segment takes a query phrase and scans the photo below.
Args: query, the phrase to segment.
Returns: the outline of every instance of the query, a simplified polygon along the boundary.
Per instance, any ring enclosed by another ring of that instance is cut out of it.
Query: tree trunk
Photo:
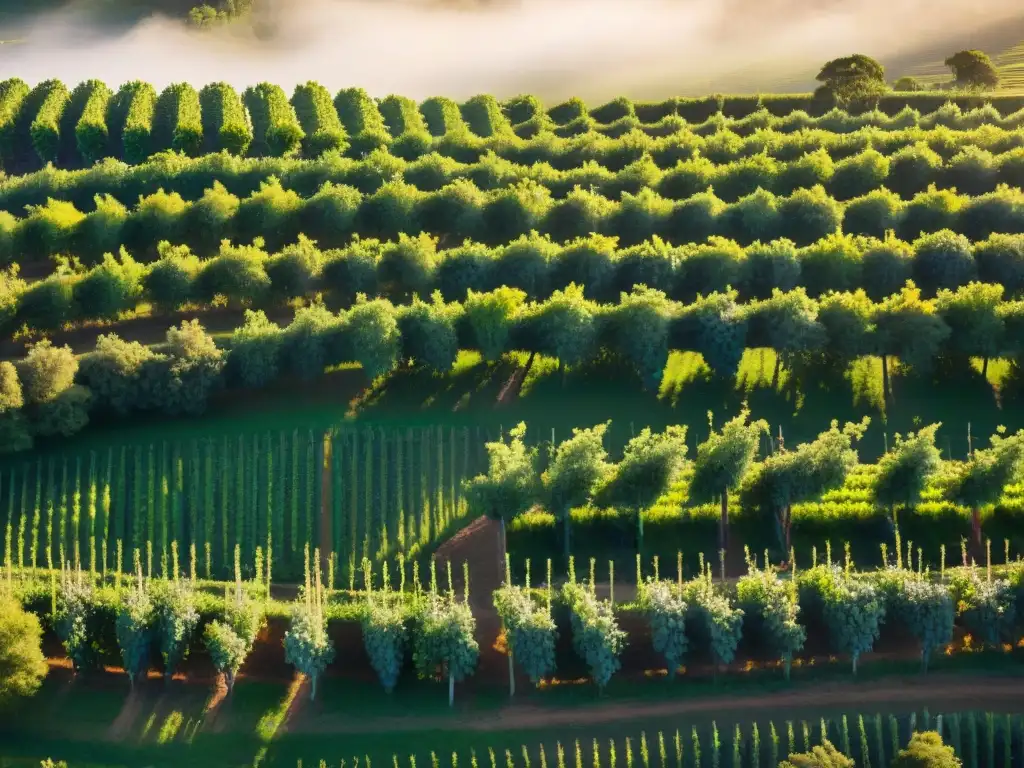
[[[507,555],[507,549],[506,526],[503,515],[500,519],[500,548],[501,552],[499,566],[500,571],[504,574]]]
[[[981,373],[983,378],[987,378],[987,371],[989,360],[987,356],[983,358],[983,364]]]
[[[449,706],[452,707],[454,703],[455,681],[453,672],[449,672]]]
[[[310,679],[311,687],[311,693],[310,700],[315,702],[317,687],[318,679],[318,675],[312,675]]]
[[[972,507],[972,533],[976,545],[980,546],[982,542],[980,516],[980,509],[977,507]]]
[[[781,366],[781,358],[779,352],[776,351],[775,356],[775,361],[772,380],[772,390],[776,389],[778,384]]]
[[[721,497],[721,512],[719,538],[719,550],[726,550],[728,546],[728,526],[729,520],[728,497],[728,489],[723,489]]]
[[[638,507],[636,512],[637,526],[637,550],[643,560],[644,542],[644,538],[643,523],[642,510]]]
[[[226,672],[225,675],[229,690],[229,694],[233,692],[234,685],[235,681],[235,674],[230,672]]]
[[[566,565],[567,567],[571,554],[571,522],[568,510],[566,510],[563,519],[563,534],[564,554]]]
[[[514,697],[515,693],[515,685],[514,662],[513,654],[510,646],[508,652],[508,665],[509,679],[510,697]],[[509,643],[507,632],[506,634],[506,643]]]
[[[883,388],[883,401],[886,403],[891,402],[892,398],[890,379],[888,368],[887,355],[882,355],[881,358],[882,366]]]

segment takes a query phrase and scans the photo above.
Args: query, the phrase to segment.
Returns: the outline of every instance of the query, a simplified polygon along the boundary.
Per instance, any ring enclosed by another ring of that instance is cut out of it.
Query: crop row
[[[0,475],[1,521],[12,526],[12,561],[19,567],[37,567],[69,560],[91,570],[113,568],[119,545],[125,553],[137,546],[160,573],[169,573],[172,546],[183,554],[195,547],[198,573],[206,578],[230,576],[234,549],[239,546],[250,564],[257,548],[273,540],[275,573],[292,581],[302,576],[304,546],[308,543],[334,553],[339,583],[350,584],[364,558],[378,562],[400,551],[410,558],[431,550],[466,512],[461,483],[480,468],[483,441],[479,430],[426,427],[397,430],[349,429],[236,436],[222,440],[126,447],[75,457],[39,459],[23,465],[12,464]]]
[[[918,646],[924,672],[931,657],[951,646],[957,625],[971,634],[974,647],[1001,649],[1004,643],[1014,646],[1020,627],[1015,604],[1022,583],[1020,563],[1005,568],[1004,579],[976,566],[943,572],[938,579],[910,566],[858,574],[847,557],[844,568],[837,562],[820,563],[782,580],[774,568],[759,569],[753,562],[734,586],[715,582],[709,568],[691,580],[663,580],[657,575],[636,584],[638,601],[617,611],[613,599],[597,599],[594,581],[578,581],[571,561],[566,583],[534,591],[507,584],[493,593],[510,653],[510,683],[514,683],[514,665],[534,684],[581,671],[603,690],[621,668],[624,648],[650,639],[655,664],[675,676],[679,667],[730,667],[741,653],[752,661],[783,667],[788,679],[792,663],[814,647],[851,658],[854,675],[859,657],[872,651],[884,627],[906,631],[910,647]],[[164,672],[172,674],[201,634],[214,663],[232,687],[265,622],[273,549],[258,559],[252,586],[242,584],[239,552],[235,553],[236,590],[227,590],[223,606],[201,632],[197,603],[194,553],[164,580],[155,581],[144,569],[142,554],[136,549],[128,585],[122,585],[124,566],[118,563],[112,570],[65,569],[59,586],[52,580],[48,602],[35,579],[16,587],[30,607],[48,614],[77,671],[90,671],[119,650],[128,677],[145,676],[168,618],[187,622],[176,643],[162,643]],[[366,653],[385,690],[392,693],[412,659],[420,679],[448,678],[450,701],[455,683],[475,674],[479,652],[475,618],[469,606],[469,572],[463,563],[463,588],[457,597],[450,569],[444,593],[432,561],[428,590],[415,566],[409,580],[406,560],[401,560],[399,583],[370,584],[371,570],[365,567],[365,603],[349,612],[360,619]],[[291,629],[284,641],[286,659],[315,683],[334,659],[329,620],[332,570],[324,574],[319,549],[312,564],[305,548],[305,592],[292,607]],[[216,651],[222,640],[210,631],[225,624],[245,641],[229,663]],[[576,659],[557,658],[557,635],[571,635]],[[447,638],[432,648],[421,643],[437,623],[447,627]],[[143,609],[135,614],[135,654],[125,642],[132,629],[126,616],[134,607]],[[620,619],[639,619],[651,632],[623,631]],[[116,618],[118,647],[110,648],[107,632]],[[68,619],[74,617],[85,632],[68,633]]]
[[[72,435],[88,424],[89,409],[126,415],[141,412],[202,413],[212,395],[226,384],[255,391],[296,377],[313,381],[329,367],[355,361],[370,380],[390,374],[401,363],[439,374],[451,371],[461,349],[477,350],[490,362],[514,350],[555,359],[561,369],[589,365],[598,360],[617,360],[624,375],[637,378],[647,390],[658,390],[671,350],[698,353],[722,383],[734,379],[746,348],[772,348],[778,353],[776,371],[784,364],[817,375],[841,373],[861,357],[881,356],[883,392],[889,398],[890,358],[919,374],[929,374],[940,359],[951,370],[969,371],[971,358],[988,359],[1020,356],[1024,301],[1002,301],[1003,286],[975,283],[928,300],[910,282],[900,292],[875,305],[864,293],[830,293],[818,302],[799,289],[746,305],[737,304],[735,293],[714,293],[687,305],[671,301],[662,292],[642,287],[622,296],[618,304],[601,305],[586,299],[575,284],[543,301],[526,304],[523,292],[509,288],[468,295],[465,303],[421,302],[397,307],[385,299],[358,299],[352,308],[335,314],[319,303],[298,310],[287,328],[270,322],[263,313],[250,311],[222,350],[196,320],[168,329],[166,344],[149,348],[111,335],[100,336],[94,351],[78,360],[69,349],[38,343],[18,365],[0,363],[6,451],[30,448],[33,436]]]
[[[872,147],[837,161],[821,149],[784,162],[763,153],[717,164],[698,155],[664,168],[647,152],[615,172],[591,159],[567,170],[557,170],[546,161],[525,165],[490,154],[467,164],[436,154],[426,155],[410,163],[378,150],[362,161],[329,158],[310,161],[283,159],[240,159],[216,154],[194,159],[164,154],[136,167],[111,160],[81,171],[61,171],[50,168],[30,175],[9,178],[0,184],[0,206],[13,212],[54,199],[70,202],[85,212],[95,208],[97,197],[111,196],[125,205],[161,190],[191,201],[202,196],[203,191],[218,183],[234,196],[248,196],[270,178],[277,178],[284,188],[309,197],[325,183],[347,185],[369,195],[387,182],[400,179],[424,192],[433,192],[459,180],[467,180],[481,190],[492,191],[530,180],[548,189],[553,199],[562,199],[579,186],[614,200],[650,188],[667,200],[681,200],[712,189],[724,202],[733,202],[761,188],[782,195],[820,185],[841,202],[884,187],[906,198],[934,187],[975,195],[994,191],[1001,184],[1024,186],[1024,148],[1019,147],[997,154],[969,145],[947,160],[921,142],[884,156]]]
[[[359,89],[345,89],[333,99],[323,86],[311,81],[297,87],[290,101],[280,87],[265,83],[246,90],[242,97],[224,82],[208,85],[200,92],[188,84],[174,84],[160,94],[149,84],[133,80],[115,94],[101,81],[85,81],[71,92],[61,81],[47,80],[32,89],[19,79],[0,82],[0,156],[8,169],[23,170],[41,162],[68,165],[93,162],[103,156],[118,156],[130,163],[139,163],[155,152],[172,148],[194,155],[209,149],[283,157],[301,151],[309,157],[335,148],[358,156],[374,148],[394,144],[397,154],[423,153],[436,137],[451,136],[469,141],[502,137],[512,141],[544,135],[565,138],[591,133],[616,138],[634,132],[650,136],[666,136],[687,128],[687,113],[698,125],[694,131],[703,134],[725,130],[742,135],[765,129],[790,132],[816,128],[843,134],[867,126],[884,130],[917,127],[975,128],[983,124],[1019,128],[1024,110],[1004,116],[991,103],[964,113],[953,102],[924,117],[908,107],[892,118],[881,111],[852,116],[835,109],[815,118],[802,111],[777,118],[764,108],[737,119],[712,111],[688,112],[677,99],[666,103],[655,123],[645,123],[631,103],[621,99],[595,111],[598,117],[615,118],[600,124],[577,99],[552,109],[550,116],[540,111],[537,103],[526,97],[501,105],[492,96],[475,96],[460,106],[443,99],[429,100],[421,107],[409,99],[393,95],[376,102]]]
[[[342,249],[322,251],[306,238],[273,254],[257,247],[240,247],[223,242],[217,256],[201,261],[185,246],[161,245],[157,261],[142,265],[126,254],[106,258],[97,266],[77,272],[63,271],[28,284],[13,271],[0,274],[0,331],[55,331],[71,324],[119,319],[147,304],[154,313],[169,313],[222,301],[237,307],[286,307],[297,299],[307,301],[321,294],[334,305],[351,306],[359,294],[402,301],[416,295],[427,298],[437,292],[448,301],[464,301],[469,291],[483,292],[505,287],[521,290],[527,300],[542,300],[574,283],[583,287],[587,298],[611,302],[642,284],[680,302],[735,288],[741,301],[769,300],[776,289],[787,292],[802,287],[811,298],[862,289],[872,301],[881,302],[898,293],[910,279],[930,298],[942,290],[959,290],[976,281],[1002,286],[1004,299],[1019,299],[1024,293],[1024,235],[994,235],[973,245],[963,236],[944,231],[907,243],[888,236],[885,240],[832,236],[800,249],[787,239],[743,247],[732,241],[714,238],[706,244],[675,247],[653,240],[628,248],[616,248],[614,239],[594,235],[559,246],[546,237],[528,236],[496,248],[472,243],[439,251],[436,240],[423,236],[388,242],[361,239]]]
[[[301,198],[272,179],[250,196],[241,200],[216,184],[194,203],[161,191],[142,199],[132,210],[111,198],[99,199],[96,210],[84,214],[68,202],[50,201],[20,219],[0,211],[0,264],[40,262],[57,255],[72,256],[85,264],[94,264],[123,247],[142,263],[159,258],[161,241],[186,244],[201,258],[214,255],[223,240],[263,245],[275,251],[305,235],[325,250],[348,245],[354,236],[393,239],[406,234],[429,233],[448,246],[469,240],[497,246],[537,231],[560,244],[597,233],[608,236],[624,247],[657,237],[673,245],[702,243],[714,236],[730,238],[744,246],[785,237],[802,247],[841,232],[883,238],[891,231],[906,240],[948,229],[976,242],[997,234],[1024,234],[1024,191],[1002,186],[994,192],[972,197],[945,190],[929,190],[906,202],[883,188],[841,204],[817,186],[782,197],[762,190],[727,204],[711,193],[700,193],[681,201],[668,200],[647,188],[616,201],[578,188],[562,200],[553,200],[548,190],[530,181],[485,193],[463,179],[434,192],[422,192],[403,182],[388,182],[368,196],[350,187],[326,184],[312,197]]]

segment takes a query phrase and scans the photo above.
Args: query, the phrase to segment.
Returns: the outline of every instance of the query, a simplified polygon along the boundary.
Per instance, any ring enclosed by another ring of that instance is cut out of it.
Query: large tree
[[[988,90],[996,88],[1000,81],[1000,74],[987,54],[978,50],[972,49],[958,52],[945,60],[945,65],[950,68],[953,74],[955,83],[958,87],[974,90]]]
[[[623,457],[602,493],[606,502],[633,511],[637,523],[637,546],[642,553],[643,545],[643,510],[650,506],[667,491],[682,470],[687,450],[685,426],[669,425],[663,433],[654,433],[647,427],[628,442],[624,451]]]
[[[540,490],[536,448],[528,448],[525,444],[526,425],[522,422],[508,432],[508,441],[501,439],[487,443],[485,447],[488,455],[488,472],[470,479],[466,484],[466,493],[470,510],[475,514],[484,514],[501,522],[502,551],[506,548],[505,524],[527,510],[537,501]]]
[[[718,498],[721,504],[719,545],[722,550],[727,547],[728,520],[728,494],[742,483],[757,453],[761,435],[768,431],[768,424],[763,420],[749,422],[750,410],[744,407],[740,414],[724,424],[718,433],[712,430],[707,440],[698,447],[689,492],[691,502],[702,502]],[[708,413],[709,425],[713,426],[713,415]]]
[[[855,54],[831,60],[823,66],[816,79],[823,84],[823,88],[841,103],[876,98],[886,91],[883,66],[877,60],[862,54]]]
[[[981,545],[980,511],[983,506],[995,503],[1009,484],[1018,481],[1024,468],[1024,430],[1004,437],[1005,429],[1001,426],[997,433],[991,437],[991,447],[972,451],[967,461],[957,466],[952,479],[946,490],[946,496],[955,503],[969,507],[972,511],[972,526],[974,542]]]
[[[568,563],[571,545],[570,510],[589,502],[596,490],[614,470],[614,466],[608,462],[608,455],[604,445],[604,436],[610,421],[587,429],[574,429],[571,437],[558,445],[550,465],[542,476],[545,501],[550,512],[563,523],[563,538],[565,557]]]

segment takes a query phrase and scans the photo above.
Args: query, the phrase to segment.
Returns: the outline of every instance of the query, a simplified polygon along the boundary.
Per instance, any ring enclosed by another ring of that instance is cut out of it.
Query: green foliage
[[[0,84],[0,159],[6,167],[12,162],[17,151],[18,127],[20,113],[22,104],[30,92],[30,87],[22,80],[16,77],[3,80]]]
[[[622,458],[601,494],[601,498],[608,503],[617,504],[632,510],[638,515],[664,493],[678,476],[683,467],[687,450],[685,425],[670,425],[662,433],[655,433],[646,427],[626,444]]]
[[[713,415],[708,413],[710,432],[708,439],[698,446],[689,487],[690,499],[698,503],[720,497],[727,492],[736,488],[743,480],[759,448],[761,435],[767,432],[768,426],[764,420],[749,422],[750,412],[748,407],[744,407],[738,415],[724,424],[720,431],[713,431]]]
[[[673,307],[663,292],[640,285],[627,294],[622,294],[619,303],[602,317],[604,340],[610,350],[624,360],[639,373],[645,389],[657,392],[668,359],[670,315]]]
[[[523,311],[526,316],[524,321],[530,328],[541,351],[557,359],[561,368],[578,365],[591,356],[597,341],[596,317],[597,313],[596,305],[584,297],[583,287],[571,284],[563,290],[556,290],[549,299],[541,304],[529,304]]]
[[[9,596],[0,596],[0,709],[4,709],[16,703],[18,699],[32,696],[39,688],[49,669],[41,648],[42,628],[37,616],[24,610],[18,602]]]
[[[688,639],[686,633],[686,617],[689,607],[683,598],[676,594],[671,583],[664,581],[656,581],[642,585],[640,601],[648,617],[654,651],[664,657],[670,677],[674,677],[684,658],[688,645]]]
[[[287,156],[297,151],[305,135],[297,117],[295,110],[282,89],[278,86],[267,83],[262,83],[247,89],[241,97],[252,119],[253,131],[253,141],[250,150],[258,155]]]
[[[526,423],[521,422],[508,432],[508,442],[502,439],[484,444],[488,458],[488,471],[467,481],[464,488],[469,506],[476,514],[485,514],[492,518],[507,522],[526,511],[536,502],[540,490],[537,469],[537,449],[525,446]]]
[[[870,584],[841,576],[836,578],[824,596],[824,616],[834,648],[839,652],[851,654],[853,671],[856,675],[859,656],[872,648],[879,635],[881,624],[885,616],[885,605],[875,587]]]
[[[896,434],[894,445],[879,461],[872,493],[877,503],[890,508],[897,505],[912,507],[920,500],[926,481],[939,470],[941,460],[939,451],[935,444],[935,436],[940,424],[933,424],[906,435]]]
[[[401,341],[399,325],[394,306],[387,299],[376,299],[368,300],[364,297],[357,297],[356,305],[345,314],[345,331],[351,358],[361,365],[366,375],[371,381],[393,370],[399,357]]]
[[[535,686],[555,672],[555,644],[557,637],[556,627],[547,605],[538,606],[526,588],[506,584],[493,593],[494,604],[502,621],[510,652],[514,660],[527,675]]]
[[[994,503],[1002,494],[1007,485],[1018,481],[1024,466],[1024,430],[1007,436],[1001,427],[990,439],[990,448],[973,450],[967,461],[957,466],[952,480],[946,488],[946,497],[956,503],[973,509]]]
[[[472,343],[487,361],[495,361],[507,350],[510,335],[518,313],[524,302],[525,294],[522,290],[503,286],[491,292],[479,293],[472,290],[468,291],[464,305],[465,319],[472,336]]]
[[[371,664],[386,692],[391,693],[397,683],[405,658],[408,635],[405,611],[401,605],[388,600],[386,594],[384,599],[371,599],[362,618],[362,626],[364,645]]]
[[[105,320],[115,320],[123,313],[135,310],[142,293],[142,280],[145,271],[123,248],[118,258],[106,253],[101,264],[93,268],[79,281],[75,284],[73,294],[79,311],[87,317]]]
[[[92,640],[89,635],[89,622],[94,609],[93,591],[90,585],[84,581],[80,572],[73,574],[66,570],[62,574],[60,586],[57,596],[57,608],[54,620],[54,627],[76,672],[80,672],[90,669],[98,660]]]
[[[861,54],[855,54],[827,62],[822,68],[816,78],[834,98],[842,103],[868,100],[880,96],[886,89],[884,77],[884,69],[876,60]]]
[[[748,618],[755,618],[759,621],[763,639],[769,643],[782,659],[788,677],[793,656],[802,650],[806,637],[806,628],[798,623],[799,605],[796,585],[793,581],[783,582],[774,570],[768,567],[762,571],[751,565],[748,575],[740,579],[737,584],[737,601]]]
[[[109,410],[120,415],[125,415],[147,406],[143,382],[147,369],[159,357],[151,349],[138,342],[123,341],[115,334],[100,334],[93,352],[83,357],[80,364],[78,378],[91,391],[97,410]]]
[[[945,65],[951,69],[957,86],[968,89],[994,89],[999,85],[1000,76],[998,71],[988,55],[981,51],[972,49],[958,52],[945,60]]]
[[[223,621],[215,620],[206,625],[204,632],[205,645],[218,672],[225,676],[229,689],[232,690],[237,674],[249,653],[263,622],[263,615],[260,606],[245,594],[239,581],[233,593],[225,596],[225,617]]]
[[[154,138],[157,145],[162,149],[169,148],[190,156],[197,156],[203,148],[204,136],[199,93],[188,83],[176,83],[168,86],[159,97],[155,105]]]
[[[74,126],[75,140],[79,155],[86,164],[91,164],[111,155],[112,149],[110,142],[110,130],[107,120],[108,108],[114,93],[100,80],[88,80],[77,86],[71,97],[72,102],[79,93],[83,103],[82,112]]]
[[[788,758],[779,764],[779,768],[855,768],[855,761],[843,754],[826,738],[820,745],[814,746],[810,752],[790,754]]]
[[[145,676],[149,659],[149,651],[154,619],[154,606],[143,578],[140,564],[136,577],[135,584],[129,587],[120,604],[116,625],[116,633],[125,671],[133,687],[138,676]]]
[[[203,133],[208,149],[215,151],[226,151],[233,155],[244,156],[252,142],[253,134],[240,97],[235,89],[226,83],[219,82],[206,85],[199,93],[203,126]]]
[[[155,621],[164,668],[164,676],[170,679],[181,662],[189,656],[190,644],[199,622],[199,615],[196,605],[196,596],[190,582],[176,577],[155,593]]]
[[[70,95],[65,85],[57,80],[48,80],[39,84],[28,96],[26,103],[38,104],[38,110],[32,118],[29,127],[29,133],[32,146],[41,163],[56,162],[61,143],[61,120]]]
[[[991,645],[998,645],[1012,638],[1016,619],[1016,591],[1009,581],[1004,579],[989,580],[980,578],[972,571],[965,574],[959,574],[951,581],[951,590],[957,605],[957,611],[971,633],[983,643]]]
[[[398,322],[403,349],[402,356],[439,373],[450,371],[455,362],[458,352],[458,342],[455,324],[459,308],[457,304],[445,304],[436,291],[429,304],[414,297],[413,303],[398,310]]]
[[[619,656],[626,643],[626,633],[620,629],[614,615],[614,610],[609,602],[597,600],[593,593],[574,583],[565,583],[562,588],[561,599],[570,609],[574,648],[578,656],[587,664],[594,681],[600,691],[606,687],[611,678],[621,667]]]
[[[117,125],[116,129],[122,144],[122,157],[128,164],[137,164],[146,160],[153,151],[152,133],[157,99],[157,94],[152,85],[139,81],[132,81],[124,85],[115,96],[116,103],[114,107],[115,113],[123,116],[121,125]]]
[[[263,311],[246,310],[244,324],[233,332],[231,342],[231,353],[229,359],[229,371],[246,388],[259,388],[267,385],[276,380],[280,372],[280,352],[284,338],[278,325],[268,320]]]
[[[952,747],[944,744],[939,733],[935,731],[915,732],[911,737],[907,747],[899,751],[891,764],[891,768],[961,768],[962,762],[956,757]]]
[[[311,681],[311,700],[315,699],[318,679],[333,659],[335,654],[332,642],[327,632],[326,618],[323,611],[323,589],[319,582],[319,571],[317,571],[315,587],[299,599],[293,610],[290,628],[284,638],[285,660]]]
[[[424,598],[418,612],[414,636],[413,659],[420,678],[433,678],[440,667],[451,683],[462,681],[474,671],[479,657],[479,647],[474,637],[475,620],[467,604],[458,602],[450,595],[443,596],[431,593]]]
[[[922,669],[927,671],[927,665],[934,651],[948,643],[952,637],[955,614],[953,600],[947,587],[942,584],[935,584],[916,579],[906,579],[898,601],[898,614],[921,644]]]
[[[311,81],[297,86],[291,100],[304,136],[302,142],[303,156],[308,157],[316,157],[330,150],[344,151],[348,146],[346,133],[339,119],[328,90],[318,83]]]

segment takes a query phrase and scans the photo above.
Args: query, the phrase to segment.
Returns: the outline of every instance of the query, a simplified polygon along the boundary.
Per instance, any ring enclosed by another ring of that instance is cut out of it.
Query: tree
[[[49,340],[45,339],[32,346],[21,364],[19,372],[25,399],[29,405],[38,405],[51,402],[74,384],[75,375],[78,370],[78,363],[70,346],[55,347]]]
[[[481,293],[469,290],[464,304],[465,319],[473,338],[473,345],[481,354],[486,361],[492,362],[500,358],[507,350],[508,339],[514,324],[515,318],[524,302],[526,295],[521,289],[502,286],[491,292]]]
[[[92,588],[82,577],[80,572],[72,574],[65,569],[62,573],[54,627],[71,661],[76,674],[90,668],[97,659],[96,649],[89,635],[89,623],[94,610],[94,596]]]
[[[619,302],[604,315],[607,347],[632,366],[640,376],[645,389],[657,392],[669,354],[669,327],[671,306],[664,292],[641,285],[635,287],[632,292],[622,294]]]
[[[909,76],[902,76],[892,83],[892,90],[898,92],[920,92],[925,90],[925,86],[919,79]]]
[[[886,506],[890,511],[890,519],[895,522],[895,506],[900,505],[910,508],[917,504],[928,480],[938,471],[941,465],[940,453],[935,444],[936,433],[941,424],[937,423],[922,428],[905,436],[896,433],[894,446],[877,462],[877,472],[873,487],[873,493],[876,503]]]
[[[921,644],[922,672],[927,671],[929,661],[935,649],[947,644],[952,637],[955,614],[953,601],[946,584],[937,584],[914,578],[906,580],[898,604],[900,614],[911,631]]]
[[[671,583],[664,581],[658,581],[643,584],[640,594],[640,602],[648,616],[653,649],[665,659],[670,679],[674,679],[688,647],[688,640],[685,629],[686,617],[689,607],[683,598],[674,592]]]
[[[887,400],[893,400],[893,394],[889,373],[888,360],[891,355],[899,358],[904,364],[923,372],[929,370],[943,343],[949,337],[950,329],[936,312],[935,302],[922,299],[920,290],[909,280],[901,292],[887,298],[875,307],[872,316],[875,327],[874,339],[876,352],[881,356],[884,395]]]
[[[3,361],[0,365],[0,453],[13,452],[30,449],[32,441],[21,411],[24,404],[22,388],[14,363]]]
[[[515,680],[513,664],[517,662],[535,686],[555,671],[555,643],[557,635],[555,624],[551,614],[550,605],[536,605],[528,589],[511,585],[507,566],[505,584],[493,593],[494,604],[501,619],[508,647],[510,696],[515,694]]]
[[[17,698],[32,696],[39,688],[49,669],[41,649],[42,628],[38,618],[25,610],[13,597],[0,595],[0,710],[14,703]]]
[[[814,747],[810,752],[790,754],[788,758],[779,764],[778,768],[855,768],[855,763],[852,759],[838,751],[831,742],[825,739],[822,744]]]
[[[846,423],[841,430],[836,420],[832,422],[829,430],[821,433],[813,442],[802,444],[792,451],[786,450],[783,443],[778,451],[766,459],[750,477],[742,492],[745,504],[774,512],[779,539],[785,553],[789,553],[791,545],[792,504],[815,500],[828,491],[842,486],[848,473],[857,464],[857,453],[852,445],[861,439],[870,420],[866,417],[859,423]]]
[[[414,661],[420,678],[432,677],[440,666],[449,680],[449,705],[453,706],[455,683],[464,679],[475,669],[479,655],[479,646],[474,637],[475,621],[468,604],[455,601],[454,596],[430,594],[424,600],[420,611],[414,645]]]
[[[771,298],[751,304],[749,314],[748,346],[752,348],[766,347],[775,350],[776,357],[772,383],[773,388],[777,386],[781,365],[791,366],[794,360],[807,357],[818,352],[824,347],[826,340],[824,326],[817,321],[818,304],[809,298],[802,286],[786,293],[774,288]]]
[[[614,673],[621,667],[619,656],[626,643],[626,633],[619,628],[611,604],[607,601],[598,601],[592,592],[571,581],[562,586],[562,600],[570,608],[574,650],[587,665],[600,692],[604,689]]]
[[[243,591],[241,581],[237,578],[234,593],[226,595],[225,615],[223,620],[215,620],[207,624],[204,635],[205,643],[217,671],[224,675],[229,691],[233,691],[233,687],[238,673],[252,647],[263,621],[263,615],[259,605],[250,599]]]
[[[465,488],[469,509],[476,514],[483,514],[500,521],[502,552],[506,551],[506,523],[532,507],[539,495],[539,484],[536,448],[527,448],[524,442],[526,431],[526,422],[521,422],[510,431],[507,444],[503,439],[486,443],[485,447],[488,457],[488,471],[486,475],[478,475],[467,482]]]
[[[283,640],[286,662],[295,666],[311,683],[310,699],[315,700],[318,680],[334,657],[335,653],[333,644],[328,634],[326,617],[324,613],[324,591],[321,582],[318,550],[312,587],[307,573],[306,584],[302,595],[293,610],[291,625]]]
[[[945,489],[945,496],[955,503],[970,508],[972,512],[972,532],[976,544],[981,545],[981,508],[998,500],[1007,485],[1018,481],[1024,468],[1024,430],[1005,437],[1005,428],[1001,427],[990,439],[991,448],[972,450],[966,462],[956,466],[952,481]]]
[[[691,607],[695,617],[703,624],[710,643],[710,651],[716,665],[715,674],[720,666],[730,664],[734,659],[742,634],[744,611],[732,603],[728,596],[714,590],[709,573],[689,583],[683,596]]]
[[[188,656],[190,642],[199,621],[199,615],[195,603],[195,595],[190,582],[175,577],[158,592],[155,599],[156,625],[164,667],[164,676],[167,680],[171,679],[178,664]]]
[[[458,343],[456,331],[456,319],[462,308],[456,303],[447,304],[442,300],[440,292],[435,291],[429,304],[415,297],[410,305],[400,308],[397,312],[399,330],[401,334],[402,357],[439,373],[446,373],[452,369],[458,354]]]
[[[677,478],[683,467],[687,450],[685,425],[669,425],[663,433],[653,433],[647,426],[627,443],[622,459],[609,479],[601,495],[607,503],[620,506],[632,511],[636,518],[638,551],[643,552],[643,510],[650,506],[665,493]]]
[[[856,675],[858,659],[863,652],[870,651],[878,637],[885,612],[884,602],[872,585],[841,576],[825,595],[824,616],[833,644],[837,651],[851,654],[853,675]]]
[[[561,442],[555,450],[551,463],[541,478],[546,505],[555,518],[563,522],[563,536],[564,552],[567,564],[571,549],[571,509],[585,505],[592,499],[595,492],[614,470],[604,446],[604,437],[610,421],[587,429],[575,428],[570,438]]]
[[[555,291],[547,301],[529,306],[526,310],[525,322],[532,332],[540,352],[558,359],[559,370],[564,374],[565,368],[577,365],[590,358],[597,344],[596,318],[599,307],[584,297],[583,288],[571,282],[565,289]]]
[[[751,563],[749,573],[737,582],[737,600],[743,608],[745,616],[759,618],[764,639],[771,645],[783,660],[785,676],[789,679],[793,656],[802,649],[806,638],[806,629],[798,623],[799,605],[796,584],[793,580],[784,583],[773,569],[759,570]]]
[[[401,604],[387,599],[387,594],[380,600],[371,591],[362,622],[364,643],[371,665],[377,674],[386,692],[391,693],[397,683],[405,657],[407,638],[406,615]]]
[[[883,66],[875,60],[863,54],[856,54],[828,61],[815,78],[840,103],[869,100],[882,95],[886,89]]]
[[[123,598],[118,613],[116,624],[116,636],[121,653],[125,671],[133,688],[139,675],[146,675],[154,614],[153,603],[149,595],[142,575],[141,562],[138,562],[135,583]]]
[[[999,73],[988,55],[981,51],[975,49],[959,51],[945,60],[944,64],[952,70],[955,84],[959,87],[974,90],[994,89],[999,85],[1000,79]]]
[[[1004,345],[1005,324],[997,309],[1003,300],[1004,286],[997,284],[988,284],[972,282],[953,291],[945,289],[939,291],[935,303],[937,314],[950,329],[950,335],[945,345],[958,364],[964,364],[972,357],[983,358],[982,376],[986,376],[989,358],[998,356]]]
[[[364,296],[358,296],[355,305],[345,315],[345,334],[347,338],[350,357],[361,365],[365,374],[371,381],[392,371],[395,367],[400,352],[401,336],[395,308],[387,299],[368,299]]]
[[[891,768],[961,768],[962,762],[956,757],[952,747],[943,744],[940,734],[935,731],[914,732],[907,746],[898,753],[891,764]]]
[[[720,432],[713,431],[713,414],[708,413],[710,433],[708,439],[698,447],[690,482],[689,495],[692,502],[700,503],[719,497],[721,504],[719,543],[720,549],[726,549],[728,536],[729,492],[736,489],[743,481],[757,452],[762,434],[768,432],[768,424],[763,420],[749,422],[750,410],[745,404],[740,413],[724,425]]]

